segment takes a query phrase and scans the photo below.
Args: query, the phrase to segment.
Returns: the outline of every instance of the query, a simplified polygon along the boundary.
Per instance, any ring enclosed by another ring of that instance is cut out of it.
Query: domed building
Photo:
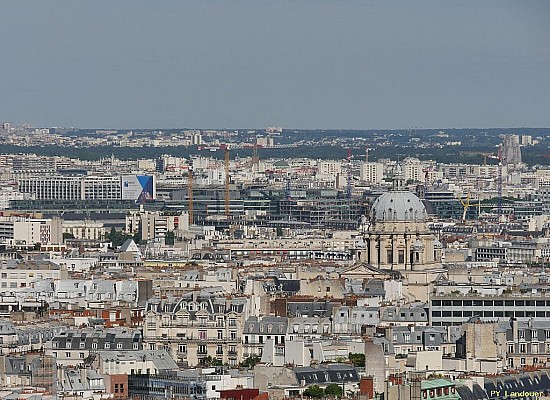
[[[425,207],[421,200],[413,193],[403,188],[403,179],[397,176],[393,189],[377,198],[371,207],[371,220],[365,233],[366,251],[361,256],[361,261],[379,269],[402,271],[421,271],[440,268],[441,264],[442,246],[435,236],[427,229],[426,222],[428,215]]]

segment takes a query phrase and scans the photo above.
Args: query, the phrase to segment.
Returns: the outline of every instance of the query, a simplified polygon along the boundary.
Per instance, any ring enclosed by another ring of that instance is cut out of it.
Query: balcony
[[[225,321],[212,321],[210,320],[201,322],[197,320],[176,320],[164,321],[160,320],[158,324],[162,327],[195,327],[218,328],[225,328]]]

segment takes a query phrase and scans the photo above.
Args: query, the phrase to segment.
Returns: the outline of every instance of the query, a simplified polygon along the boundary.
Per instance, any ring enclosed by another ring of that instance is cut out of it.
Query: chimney
[[[514,342],[517,342],[519,337],[518,330],[518,321],[516,318],[512,317],[511,319],[510,317],[510,325],[512,329],[513,339]]]

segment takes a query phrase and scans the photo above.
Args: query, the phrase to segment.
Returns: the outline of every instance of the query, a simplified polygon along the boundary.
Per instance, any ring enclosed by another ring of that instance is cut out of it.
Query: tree
[[[310,385],[303,393],[303,395],[307,397],[314,398],[322,398],[325,394],[324,390],[317,385]]]
[[[141,226],[140,226],[136,233],[133,235],[133,239],[135,243],[141,243],[142,241],[142,231]]]
[[[200,359],[199,361],[199,365],[205,367],[216,366],[220,366],[222,365],[222,361],[209,355],[205,357]]]
[[[356,367],[365,367],[365,354],[361,353],[349,353],[349,359],[353,364]]]
[[[121,246],[128,238],[132,238],[131,236],[127,235],[120,231],[117,231],[113,226],[110,232],[107,236],[107,238],[112,244],[114,248]]]
[[[248,357],[242,361],[240,365],[245,368],[251,368],[255,366],[261,359],[259,356],[250,356]]]
[[[69,232],[65,232],[62,234],[63,240],[70,239],[75,239],[75,238],[74,234],[73,234]]]
[[[342,397],[343,392],[342,387],[341,385],[332,383],[334,384],[328,384],[324,391],[326,396],[335,397]]]
[[[168,231],[165,236],[165,244],[168,245],[174,245],[175,241],[175,235],[173,231]]]

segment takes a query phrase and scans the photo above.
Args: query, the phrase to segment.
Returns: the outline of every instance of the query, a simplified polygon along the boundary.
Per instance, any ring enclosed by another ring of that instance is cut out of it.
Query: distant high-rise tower
[[[501,155],[502,159],[502,164],[505,165],[512,164],[516,165],[522,163],[521,152],[518,135],[506,135],[503,142],[502,147],[502,151]]]

